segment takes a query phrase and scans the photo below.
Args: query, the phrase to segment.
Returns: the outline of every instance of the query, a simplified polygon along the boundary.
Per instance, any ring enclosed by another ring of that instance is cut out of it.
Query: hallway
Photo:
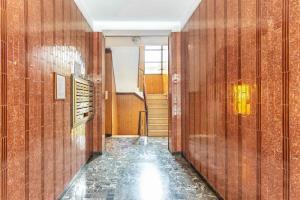
[[[106,149],[105,153],[87,164],[77,177],[69,189],[62,198],[62,200],[79,199],[92,200],[100,200],[102,199],[111,200],[115,199],[120,200],[151,200],[170,199],[175,200],[179,199],[194,200],[210,200],[217,199],[213,193],[191,168],[189,164],[182,158],[177,156],[175,157],[170,154],[167,148],[168,145],[167,138],[125,138],[108,138],[106,141]]]

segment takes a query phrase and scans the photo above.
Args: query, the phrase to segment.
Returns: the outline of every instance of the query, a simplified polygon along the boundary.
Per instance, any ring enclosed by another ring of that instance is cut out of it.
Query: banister
[[[148,107],[147,100],[146,89],[145,78],[143,81],[143,89],[144,103],[146,115],[146,136],[148,136]]]

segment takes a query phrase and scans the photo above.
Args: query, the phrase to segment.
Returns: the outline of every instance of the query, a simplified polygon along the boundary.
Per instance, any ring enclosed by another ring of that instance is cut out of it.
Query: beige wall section
[[[146,93],[149,94],[162,94],[164,92],[163,83],[163,76],[160,74],[147,74],[146,76],[145,74],[145,79]]]
[[[117,93],[117,97],[118,121],[118,135],[137,135],[138,133],[138,128],[139,112],[144,110],[144,103],[142,99],[135,94],[131,93]]]

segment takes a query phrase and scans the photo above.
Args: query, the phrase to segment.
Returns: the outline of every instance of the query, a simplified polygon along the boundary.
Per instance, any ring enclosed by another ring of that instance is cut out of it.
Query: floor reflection
[[[205,184],[190,167],[186,161],[180,157],[175,157],[170,154],[167,149],[167,138],[108,138],[106,146],[106,153],[86,165],[72,185],[62,198],[64,200],[103,200],[178,200],[194,200],[202,199],[204,200],[217,199]]]
[[[139,179],[139,186],[140,196],[142,200],[144,200],[163,199],[163,186],[160,172],[155,165],[151,163],[147,163],[142,167]]]

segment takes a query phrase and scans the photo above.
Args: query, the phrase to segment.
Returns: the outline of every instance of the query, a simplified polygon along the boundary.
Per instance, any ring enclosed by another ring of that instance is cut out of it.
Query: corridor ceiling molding
[[[129,31],[134,31],[138,30],[147,31],[171,31],[175,32],[181,30],[201,1],[202,0],[109,0],[111,1],[103,0],[75,0],[77,5],[92,28],[95,32],[116,31],[124,30]]]

